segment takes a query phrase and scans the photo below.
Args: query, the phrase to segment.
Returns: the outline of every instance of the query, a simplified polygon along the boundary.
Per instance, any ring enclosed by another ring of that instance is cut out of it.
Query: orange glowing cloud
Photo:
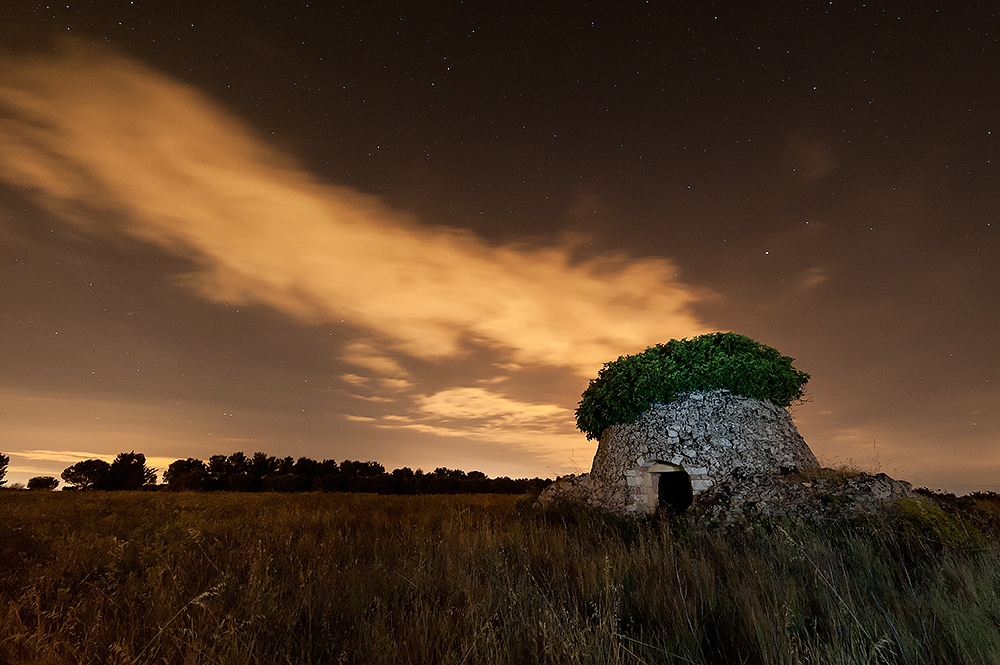
[[[60,56],[0,61],[0,178],[30,191],[38,203],[91,233],[125,233],[193,261],[200,269],[188,281],[203,297],[219,301],[263,303],[307,323],[346,321],[369,330],[395,350],[421,358],[444,358],[458,353],[463,340],[505,351],[514,363],[564,366],[591,377],[603,362],[653,343],[703,332],[705,327],[689,310],[700,294],[677,280],[675,265],[662,258],[631,259],[617,254],[575,263],[568,248],[492,247],[470,234],[423,224],[349,188],[322,184],[258,137],[251,129],[200,93],[120,54],[66,43]],[[380,375],[395,389],[405,388],[406,372],[375,349],[359,345],[347,350],[345,359]]]
[[[524,403],[481,388],[452,388],[419,399],[419,410],[445,419],[494,419],[501,417],[523,425],[554,420],[564,422],[572,416],[566,409],[553,405]]]
[[[414,410],[408,415],[390,414],[364,420],[381,428],[409,430],[444,437],[459,437],[514,449],[521,449],[562,468],[568,460],[575,460],[576,464],[587,463],[594,450],[574,428],[572,411],[559,405],[524,402],[480,387],[463,387],[446,389],[430,395],[417,396]],[[349,420],[360,421],[357,416],[344,416]]]

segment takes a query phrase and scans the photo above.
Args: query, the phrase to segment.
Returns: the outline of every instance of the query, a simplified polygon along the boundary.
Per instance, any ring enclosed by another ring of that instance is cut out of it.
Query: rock
[[[594,487],[589,474],[567,476],[559,478],[545,489],[538,500],[541,506],[546,507],[563,502],[589,503],[594,494]]]

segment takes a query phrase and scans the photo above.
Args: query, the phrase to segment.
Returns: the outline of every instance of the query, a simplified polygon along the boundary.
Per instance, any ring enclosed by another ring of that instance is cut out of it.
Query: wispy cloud
[[[343,355],[343,359],[350,364],[373,371],[378,374],[389,377],[404,378],[409,375],[397,360],[389,356],[374,346],[366,342],[359,341],[348,344]]]
[[[566,408],[553,405],[528,403],[512,399],[497,393],[481,388],[453,388],[420,398],[418,402],[418,409],[427,414],[441,418],[452,419],[493,419],[501,418],[520,425],[543,423],[554,419],[562,423],[572,415]]]
[[[360,416],[349,414],[345,414],[344,418],[352,422],[371,423],[376,423],[377,419],[372,417]]]
[[[811,267],[801,273],[798,279],[797,286],[798,290],[803,291],[811,291],[828,281],[829,277],[828,271],[822,267]]]
[[[523,451],[561,466],[582,452],[586,455],[592,454],[592,446],[586,445],[581,435],[573,428],[573,411],[557,405],[522,401],[479,387],[463,387],[443,390],[430,395],[421,395],[416,398],[414,408],[405,414],[387,414],[370,420],[381,429],[407,430],[449,438],[457,437]]]
[[[94,459],[101,459],[109,462],[114,460],[116,454],[111,454],[69,450],[27,450],[14,453],[15,456],[28,460],[58,462],[70,464],[85,460]]]
[[[677,280],[675,267],[669,260],[616,255],[575,262],[571,247],[490,246],[468,233],[425,225],[348,188],[324,185],[257,137],[249,127],[198,92],[122,55],[66,42],[59,56],[0,62],[0,178],[26,188],[39,203],[92,233],[125,233],[193,261],[199,272],[184,281],[211,300],[263,303],[305,322],[346,321],[373,332],[384,348],[426,359],[454,356],[467,341],[503,351],[511,362],[565,366],[588,377],[609,359],[659,341],[703,332],[704,326],[690,310],[700,294]],[[389,379],[408,379],[399,364],[373,346],[361,344],[346,350],[346,360]]]
[[[66,450],[27,450],[10,453],[22,471],[27,468],[49,470],[47,467],[33,467],[23,464],[22,460],[42,462],[54,462],[70,466],[84,460],[99,459],[109,462],[113,462],[117,454],[99,453],[93,452]],[[152,457],[145,456],[147,467],[163,472],[176,458],[170,457]]]
[[[369,378],[352,373],[345,373],[340,377],[344,382],[354,386],[368,386],[371,382]]]

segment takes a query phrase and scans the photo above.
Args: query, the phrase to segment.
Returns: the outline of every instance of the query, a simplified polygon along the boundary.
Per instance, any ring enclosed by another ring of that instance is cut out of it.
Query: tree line
[[[122,452],[111,463],[98,459],[83,460],[68,467],[61,474],[66,490],[87,491],[97,490],[106,491],[137,490],[267,492],[362,492],[384,494],[449,494],[482,493],[515,494],[540,491],[552,481],[539,478],[491,478],[479,471],[465,471],[440,467],[429,473],[404,467],[389,472],[378,462],[346,460],[339,463],[334,460],[319,461],[308,458],[276,457],[259,451],[250,456],[238,451],[228,455],[213,455],[206,461],[193,458],[179,459],[171,463],[163,475],[163,484],[157,484],[157,470],[149,467],[143,453]],[[60,482],[49,475],[30,479],[28,489],[54,490]],[[0,487],[6,472],[8,458],[0,454]]]

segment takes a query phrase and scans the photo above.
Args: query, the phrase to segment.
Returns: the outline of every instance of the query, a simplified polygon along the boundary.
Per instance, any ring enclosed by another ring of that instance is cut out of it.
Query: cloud
[[[394,399],[386,397],[380,396],[368,396],[355,394],[351,393],[350,397],[360,400],[369,402],[380,403],[391,403],[395,401]]]
[[[676,280],[676,266],[662,258],[637,259],[615,254],[576,262],[571,247],[490,246],[468,233],[425,225],[349,188],[323,184],[259,138],[249,127],[195,90],[110,50],[82,46],[66,41],[57,56],[0,61],[0,179],[28,190],[37,202],[91,233],[122,233],[159,246],[196,264],[198,272],[183,279],[208,300],[263,303],[309,324],[344,320],[370,331],[389,348],[424,360],[456,356],[467,342],[505,351],[511,362],[567,366],[589,377],[607,360],[669,338],[698,334],[706,328],[690,310],[701,294]],[[407,379],[398,363],[372,347],[361,344],[347,350],[348,361],[391,378]]]
[[[92,459],[99,459],[110,462],[115,459],[116,454],[106,454],[91,452],[64,450],[27,450],[13,454],[17,457],[24,459],[35,461],[42,461],[59,462],[69,464],[73,464],[77,462]]]
[[[828,281],[829,277],[828,271],[822,267],[811,267],[800,274],[797,284],[798,291],[811,291]]]
[[[414,408],[408,414],[386,414],[372,420],[379,428],[389,430],[406,430],[448,438],[462,438],[472,441],[522,451],[562,467],[570,459],[575,459],[580,454],[593,455],[593,446],[587,443],[573,425],[573,412],[562,406],[521,401],[480,387],[461,387],[446,389],[432,394],[416,396]]]
[[[414,421],[415,422],[377,423],[376,427],[387,430],[404,430],[446,439],[469,441],[483,446],[490,450],[490,457],[500,459],[496,451],[501,447],[506,451],[502,457],[523,460],[531,458],[534,464],[540,463],[558,474],[569,472],[579,473],[590,468],[595,449],[578,433],[515,430],[486,426],[475,428],[455,428],[433,423]],[[463,444],[463,453],[468,452],[468,444]]]
[[[377,419],[372,417],[358,416],[357,415],[345,414],[344,418],[351,422],[372,423],[377,422]]]
[[[348,344],[345,349],[343,359],[353,365],[371,370],[379,374],[390,377],[405,378],[408,374],[396,359],[387,356],[374,346],[368,343],[359,341]]]
[[[530,403],[514,400],[482,388],[470,388],[450,388],[418,399],[418,409],[426,414],[449,419],[496,419],[501,418],[522,424],[535,423],[556,419],[562,422],[572,418],[572,413],[566,409],[555,405]]]
[[[368,386],[370,383],[370,379],[353,373],[346,373],[340,376],[345,383],[356,386]]]
[[[100,459],[110,463],[117,457],[117,453],[113,454],[65,450],[27,450],[11,453],[12,457],[25,460],[45,462],[56,462],[70,466],[84,460]],[[147,467],[163,471],[177,458],[158,456],[144,456]],[[27,467],[20,465],[22,472]],[[47,467],[33,467],[47,470]]]
[[[406,390],[412,386],[412,382],[407,379],[381,378],[378,383],[381,387],[393,391],[402,391]]]

